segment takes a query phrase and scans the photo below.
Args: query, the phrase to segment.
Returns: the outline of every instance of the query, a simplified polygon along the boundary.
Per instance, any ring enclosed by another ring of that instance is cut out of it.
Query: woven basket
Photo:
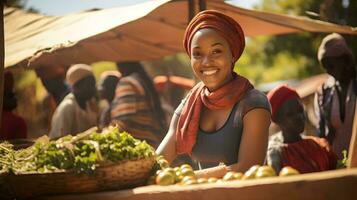
[[[94,192],[107,190],[122,189],[143,185],[149,176],[155,161],[155,157],[121,162],[120,163],[97,167],[93,175],[79,174],[74,171],[48,173],[44,173],[12,175],[8,176],[8,181],[11,185],[15,196],[21,198],[42,195],[62,194],[71,193],[75,193]]]

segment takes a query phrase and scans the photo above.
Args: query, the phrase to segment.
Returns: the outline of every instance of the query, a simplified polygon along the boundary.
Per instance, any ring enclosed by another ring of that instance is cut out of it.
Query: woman
[[[272,107],[272,121],[274,122],[280,127],[281,131],[272,137],[269,144],[267,159],[267,163],[273,167],[278,173],[282,167],[290,166],[296,169],[301,173],[305,173],[323,171],[333,169],[336,167],[336,155],[331,151],[328,143],[325,139],[311,136],[306,136],[302,137],[301,134],[304,130],[305,122],[305,116],[304,109],[299,96],[296,91],[286,86],[280,86],[268,93],[268,98]]]
[[[162,154],[170,163],[177,155],[189,154],[194,160],[198,161],[200,170],[195,172],[198,177],[221,177],[227,172],[231,170],[244,172],[254,164],[263,164],[266,152],[268,139],[268,128],[270,124],[270,106],[265,95],[254,89],[247,79],[234,73],[232,68],[241,55],[245,47],[244,34],[239,24],[229,17],[219,12],[211,10],[207,10],[197,14],[186,28],[184,39],[184,47],[191,60],[191,65],[194,73],[201,81],[191,91],[176,110],[172,118],[169,131],[157,150],[157,153]]]
[[[114,98],[111,105],[111,122],[120,126],[123,130],[127,131],[137,138],[146,140],[151,145],[156,148],[162,140],[167,129],[165,115],[158,95],[153,84],[152,80],[146,72],[142,65],[139,62],[133,61],[125,62],[118,63],[117,67],[122,75],[122,77],[117,84]]]

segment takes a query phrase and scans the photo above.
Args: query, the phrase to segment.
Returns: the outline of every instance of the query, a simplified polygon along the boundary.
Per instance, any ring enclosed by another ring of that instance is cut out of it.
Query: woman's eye
[[[213,49],[212,53],[215,54],[221,53],[222,51],[218,49],[214,50]]]
[[[202,55],[198,52],[193,52],[192,56],[197,58],[198,57]]]

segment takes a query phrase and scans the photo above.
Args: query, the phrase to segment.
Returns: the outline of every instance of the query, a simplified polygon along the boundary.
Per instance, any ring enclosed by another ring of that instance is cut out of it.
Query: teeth
[[[208,71],[203,71],[203,74],[206,75],[210,75],[214,74],[219,70],[206,70]]]

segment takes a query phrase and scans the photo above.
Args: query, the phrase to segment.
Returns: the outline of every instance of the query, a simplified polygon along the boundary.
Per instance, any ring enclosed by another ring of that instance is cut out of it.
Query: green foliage
[[[13,147],[10,143],[6,142],[2,142],[4,143],[0,143],[0,174],[9,172],[9,170],[11,163],[13,155]]]
[[[301,33],[287,34],[268,37],[261,37],[249,38],[243,56],[237,64],[235,70],[250,79],[257,84],[278,80],[295,79],[299,79],[324,72],[317,60],[317,51],[322,39],[327,33],[313,33],[303,32]],[[357,1],[345,1],[347,4],[342,0],[331,1],[315,0],[292,0],[288,1],[282,0],[263,0],[261,4],[256,7],[256,9],[278,13],[293,15],[308,16],[313,18],[335,23],[353,26],[357,26],[357,15],[353,14],[357,12]],[[344,35],[351,49],[355,52],[357,51],[357,38],[349,35]],[[307,13],[315,13],[314,17]]]
[[[80,141],[75,145],[74,152],[75,156],[74,167],[80,172],[89,172],[89,173],[95,170],[97,161],[99,156],[97,156],[96,151],[96,146],[98,146],[98,143],[91,141]]]
[[[0,143],[0,154],[2,159],[0,159],[0,170],[4,172],[22,173],[31,172],[41,172],[41,173],[74,169],[79,173],[93,173],[97,166],[101,164],[112,163],[128,160],[133,160],[141,158],[146,158],[155,156],[154,149],[144,141],[137,140],[129,134],[125,132],[119,132],[118,127],[110,127],[101,133],[93,132],[85,132],[73,137],[71,136],[66,136],[55,141],[48,141],[41,139],[32,146],[26,149],[15,151],[5,143]]]
[[[5,0],[4,3],[5,6],[10,6],[14,7],[23,8],[25,5],[25,1],[23,0]]]
[[[4,0],[4,5],[7,6],[11,7],[15,7],[19,8],[24,9],[27,2],[27,0]],[[28,12],[37,13],[39,12],[36,8],[30,7],[26,9]]]
[[[46,168],[59,169],[69,169],[73,167],[73,156],[69,149],[65,148],[61,148],[59,144],[54,143],[56,142],[51,142],[47,145],[42,145],[36,144],[35,147],[37,154],[36,163],[39,168],[48,169]]]
[[[338,160],[337,162],[336,169],[346,168],[347,166],[347,150],[343,150],[342,152],[343,156],[343,159],[342,160]]]

